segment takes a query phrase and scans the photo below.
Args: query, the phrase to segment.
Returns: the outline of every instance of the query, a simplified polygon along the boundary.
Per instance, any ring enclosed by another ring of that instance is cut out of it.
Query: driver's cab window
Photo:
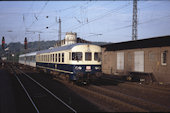
[[[92,60],[92,56],[91,52],[86,52],[85,55],[85,60],[87,61],[91,61]]]
[[[76,60],[81,61],[82,59],[82,52],[72,52],[72,60]]]

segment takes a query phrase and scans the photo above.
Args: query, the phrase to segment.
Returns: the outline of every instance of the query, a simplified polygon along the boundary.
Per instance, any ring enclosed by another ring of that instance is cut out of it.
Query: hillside
[[[7,56],[10,61],[18,61],[18,57],[21,53],[22,54],[31,52],[38,51],[40,46],[40,50],[42,50],[47,49],[54,46],[57,42],[58,41],[54,41],[54,40],[52,41],[42,41],[38,42],[38,41],[33,42],[29,42],[28,44],[28,48],[26,51],[24,48],[24,44],[22,44],[19,42],[13,43],[5,44],[5,50],[2,50],[2,46],[0,44],[0,57]],[[99,45],[99,46],[104,44],[108,44],[105,42],[91,42],[92,44]],[[14,54],[14,57],[12,57],[12,54]]]

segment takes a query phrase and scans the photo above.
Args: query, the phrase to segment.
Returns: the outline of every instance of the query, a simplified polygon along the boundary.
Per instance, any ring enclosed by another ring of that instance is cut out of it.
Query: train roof
[[[36,54],[48,53],[58,51],[69,50],[76,46],[81,45],[88,45],[86,44],[90,45],[94,45],[95,44],[83,43],[75,43],[77,44],[66,45],[68,46],[63,46],[51,49],[44,50],[36,52],[38,53]],[[96,44],[96,46],[97,46],[97,45]]]
[[[36,52],[27,53],[25,54],[19,55],[19,57],[31,56],[35,56],[37,54],[37,50]]]

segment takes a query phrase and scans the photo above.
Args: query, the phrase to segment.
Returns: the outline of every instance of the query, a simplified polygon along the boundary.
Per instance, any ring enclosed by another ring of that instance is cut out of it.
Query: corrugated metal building
[[[132,72],[143,73],[151,73],[156,81],[160,82],[169,83],[170,83],[170,36],[163,36],[161,37],[157,37],[133,41],[129,41],[125,42],[115,43],[104,45],[102,47],[102,69],[103,73],[108,74],[123,75],[127,75]]]

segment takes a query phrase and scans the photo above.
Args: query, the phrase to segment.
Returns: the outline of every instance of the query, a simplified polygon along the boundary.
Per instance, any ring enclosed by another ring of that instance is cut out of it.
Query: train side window
[[[56,60],[55,62],[57,62],[57,53],[55,59],[56,57],[55,61]]]
[[[99,52],[95,52],[94,55],[94,60],[100,62],[101,60],[101,53]]]
[[[54,53],[53,55],[53,63],[54,61]]]
[[[85,55],[85,60],[87,61],[91,61],[92,57],[92,56],[91,52],[86,52]]]
[[[48,63],[49,61],[49,54],[48,56]]]
[[[72,52],[72,60],[78,60],[78,61],[82,60],[82,52]]]
[[[48,55],[46,55],[46,59],[48,63]]]
[[[60,63],[60,52],[58,55],[58,60]]]
[[[71,60],[71,52],[69,52],[69,60]]]
[[[50,62],[52,62],[52,54],[50,54]]]
[[[64,62],[64,53],[62,53],[62,62]]]

